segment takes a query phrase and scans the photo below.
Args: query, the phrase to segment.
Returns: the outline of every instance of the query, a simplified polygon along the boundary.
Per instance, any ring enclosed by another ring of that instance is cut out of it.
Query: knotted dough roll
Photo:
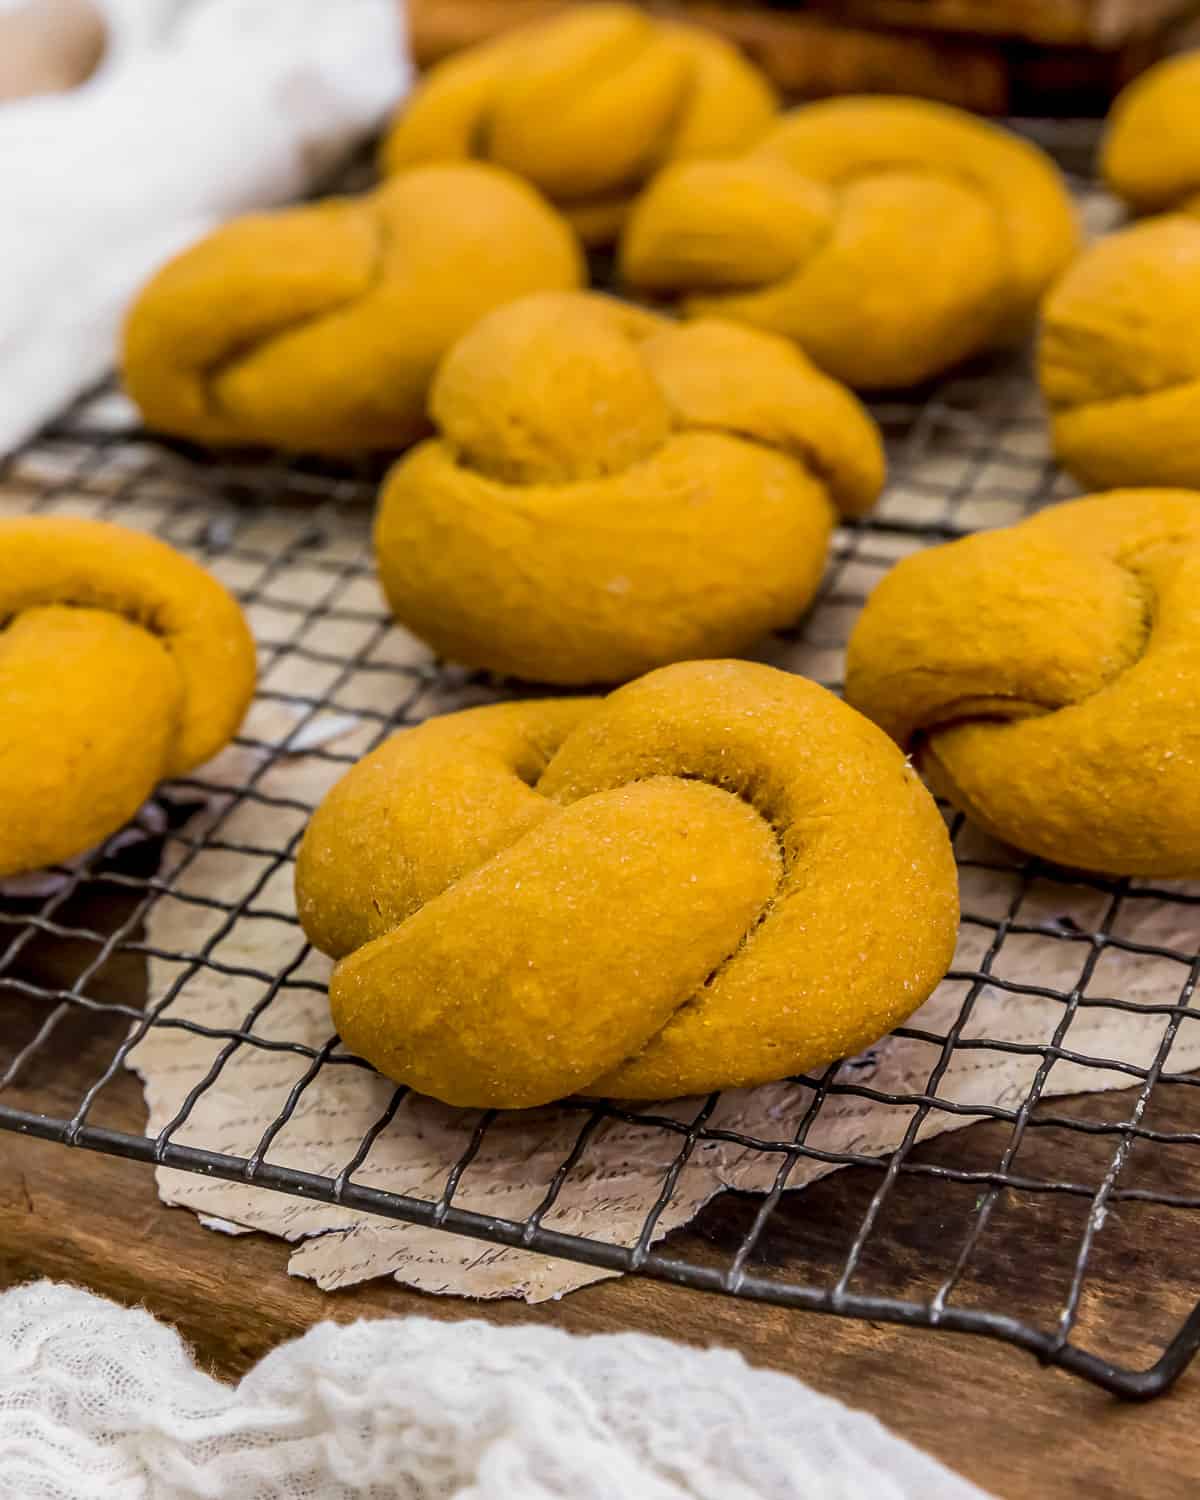
[[[418,162],[473,157],[489,160],[525,176],[562,209],[588,244],[614,240],[633,197],[663,162],[737,151],[751,144],[775,114],[775,96],[764,75],[725,41],[699,28],[659,21],[630,4],[592,4],[517,29],[439,64],[405,104],[384,143],[383,170],[396,171]]]
[[[1039,379],[1051,416],[1054,449],[1060,462],[1085,485],[1100,487],[1131,485],[1200,486],[1200,232],[1200,219],[1177,214],[1151,219],[1103,239],[1083,255],[1045,300],[1039,351]]]
[[[737,653],[770,630],[795,621],[817,589],[836,515],[861,515],[874,501],[883,483],[883,454],[878,430],[853,396],[817,371],[785,340],[713,320],[680,326],[599,295],[574,293],[529,297],[489,314],[452,348],[435,378],[430,406],[439,434],[399,461],[384,485],[374,532],[380,577],[395,616],[447,657],[493,671],[555,683],[615,682],[675,659]]]
[[[336,199],[234,220],[170,261],[144,288],[126,321],[123,376],[149,427],[210,445],[261,445],[332,454],[404,447],[424,431],[428,383],[438,360],[454,339],[490,308],[534,290],[576,287],[585,275],[580,249],[570,228],[527,184],[495,167],[468,163],[407,171],[365,197]]]
[[[255,646],[238,604],[212,576],[163,542],[120,526],[84,519],[30,517],[0,521],[0,773],[0,877],[35,869],[83,852],[130,820],[161,779],[182,774],[215,754],[236,733],[255,682]]]
[[[1118,491],[1057,505],[1010,529],[979,534],[905,558],[872,594],[849,643],[847,698],[913,753],[934,787],[982,827],[1022,849],[1065,865],[1106,873],[1166,877],[1200,875],[1200,493],[1168,490]]]
[[[793,338],[823,369],[858,389],[902,387],[927,379],[975,353],[1019,337],[1031,327],[1039,298],[1079,248],[1078,225],[1064,181],[1051,160],[1033,144],[950,107],[920,100],[852,97],[803,107],[781,117],[753,149],[733,160],[680,163],[656,177],[631,214],[620,247],[621,274],[631,287],[677,301],[687,315],[731,317]]]
[[[1138,77],[1118,97],[1111,112],[1101,151],[1101,169],[1110,188],[1140,213],[1177,209],[1200,214],[1200,51],[1192,51],[1160,62]]]
[[[627,1098],[669,1097],[768,1081],[812,1069],[866,1046],[914,1011],[946,971],[954,949],[958,914],[956,873],[945,826],[931,798],[896,748],[874,726],[812,682],[757,664],[725,661],[674,664],[620,689],[607,698],[512,703],[459,712],[400,733],[353,767],[326,797],[306,831],[296,866],[297,904],[305,931],[316,946],[339,960],[330,985],[333,1018],[345,1044],[399,1082],[458,1106],[525,1107],[579,1092]]]

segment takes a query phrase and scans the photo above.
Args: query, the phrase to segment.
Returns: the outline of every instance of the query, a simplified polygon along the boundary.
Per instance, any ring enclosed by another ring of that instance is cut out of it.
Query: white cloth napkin
[[[79,1290],[44,1281],[0,1295],[0,1500],[447,1500],[880,1500],[985,1500],[982,1493],[862,1414],[781,1375],[753,1370],[735,1352],[693,1349],[639,1334],[575,1337],[555,1330],[399,1319],[319,1326],[269,1355],[234,1388],[198,1371],[179,1336],[143,1311],[127,1310]]]
[[[112,366],[123,311],[142,282],[164,259],[232,214],[298,196],[379,123],[403,95],[410,77],[398,0],[105,0],[113,44],[99,71],[78,91],[0,106],[0,454],[10,449]]]

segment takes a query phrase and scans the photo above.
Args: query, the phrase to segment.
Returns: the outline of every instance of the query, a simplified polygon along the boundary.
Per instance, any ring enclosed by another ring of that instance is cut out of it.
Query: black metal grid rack
[[[260,699],[294,714],[294,731],[269,743],[242,735],[255,767],[236,785],[207,783],[204,773],[166,788],[167,799],[186,804],[219,792],[225,809],[196,835],[181,821],[162,840],[122,848],[120,838],[61,872],[46,888],[0,899],[0,1009],[21,1002],[23,1025],[0,1028],[0,1128],[260,1187],[483,1240],[733,1295],[850,1316],[991,1335],[1126,1397],[1147,1398],[1169,1388],[1200,1346],[1200,1307],[1107,1353],[1085,1339],[1098,1247],[1126,1212],[1200,1213],[1200,1128],[1177,1128],[1200,1078],[1172,1066],[1172,1048],[1191,1019],[1200,959],[1200,887],[1086,879],[981,843],[957,818],[951,823],[964,880],[964,935],[973,934],[970,962],[951,973],[962,994],[956,1020],[942,1035],[912,1024],[896,1034],[929,1050],[924,1087],[903,1097],[876,1093],[852,1067],[805,1080],[804,1105],[769,1138],[740,1136],[714,1122],[715,1096],[683,1115],[574,1102],[574,1143],[544,1181],[536,1208],[519,1218],[497,1218],[456,1203],[460,1184],[497,1121],[494,1112],[476,1118],[440,1191],[426,1198],[361,1184],[356,1175],[405,1100],[399,1089],[339,1169],[318,1175],[274,1159],[277,1140],[315,1079],[332,1068],[367,1069],[330,1039],[318,1047],[260,1024],[293,986],[304,952],[294,912],[256,909],[271,881],[291,866],[307,804],[292,802],[272,846],[247,848],[224,830],[237,807],[272,801],[263,780],[309,724],[330,713],[350,713],[377,741],[398,727],[467,702],[521,692],[417,655],[380,653],[394,632],[372,592],[368,521],[375,475],[269,458],[216,456],[149,438],[110,387],[83,400],[0,468],[0,503],[6,511],[82,512],[144,526],[231,575],[258,629],[262,658]],[[876,408],[890,440],[893,484],[876,514],[840,532],[818,606],[777,653],[836,683],[840,646],[869,585],[901,552],[1012,519],[1065,492],[1045,454],[1041,421],[1024,367],[1006,361],[962,375],[925,395]],[[658,1196],[635,1239],[620,1244],[553,1229],[553,1207],[597,1131],[618,1120],[671,1140]],[[299,1060],[296,1081],[254,1150],[231,1156],[178,1137],[199,1103],[242,1049],[285,1051]],[[104,1125],[103,1104],[139,1038],[162,1026],[186,1030],[212,1051],[210,1064],[157,1135]],[[772,1187],[743,1203],[734,1230],[656,1239],[656,1229],[686,1165],[699,1150],[732,1143],[770,1163]],[[279,966],[241,971],[257,998],[239,1025],[211,1026],[187,1013],[188,979],[221,969],[220,939],[247,912],[281,923]],[[770,1247],[798,1162],[854,1167],[813,1188],[839,1251],[828,1267],[771,1264]],[[899,1147],[886,1157],[813,1146],[813,1123],[831,1100],[850,1095],[909,1112]],[[988,1282],[986,1244],[1016,1233],[1005,1212],[1018,1199],[1035,1217],[1023,1226],[1060,1246],[1060,1267],[1043,1299]],[[62,1028],[117,1023],[87,1088],[69,1109],[44,1102],[35,1081]],[[940,1092],[949,1067],[966,1054],[1027,1055],[1032,1073],[1020,1096],[1000,1104],[966,1105]],[[878,1248],[913,1228],[893,1212],[911,1187],[939,1217],[940,1265],[899,1284]],[[1095,1011],[1153,1020],[1158,1041],[1141,1061],[1093,1055],[1073,1045],[1072,1026]],[[985,991],[1049,1007],[1055,1021],[1036,1043],[978,1034],[970,1022]],[[146,915],[164,899],[194,900],[208,933],[193,949],[163,952],[144,941]],[[187,871],[214,850],[254,857],[256,878],[236,894],[188,898]],[[99,982],[120,959],[173,961],[178,973],[142,1000]],[[1056,1068],[1088,1068],[1123,1092],[1089,1095],[1082,1109],[1048,1105]],[[1051,988],[1005,961],[1017,950],[1031,963],[1051,949],[1073,953],[1074,982]],[[1025,1169],[1028,1142],[1049,1132],[1062,1143],[1062,1172]],[[28,959],[50,941],[71,946],[71,969],[48,976]],[[920,1142],[933,1118],[981,1122],[928,1148]],[[978,877],[989,872],[1004,883],[1004,901],[973,902]],[[286,660],[314,687],[272,688],[273,668]],[[285,545],[258,543],[264,516],[287,521]],[[353,649],[323,645],[332,622],[354,626]],[[1106,1264],[1102,1298],[1131,1266],[1130,1256]],[[79,916],[90,896],[104,897],[106,919]],[[1130,987],[1112,987],[1106,966],[1118,957]],[[338,764],[355,758],[333,746],[310,752]],[[1153,941],[1128,917],[1153,911]],[[1046,916],[1044,892],[1061,892],[1061,908]]]

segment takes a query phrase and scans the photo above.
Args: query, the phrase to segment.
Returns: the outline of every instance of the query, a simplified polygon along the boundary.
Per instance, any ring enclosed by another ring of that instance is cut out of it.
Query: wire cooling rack
[[[1187,1260],[1158,1267],[1177,1284],[1172,1323],[1155,1323],[1132,1290],[1155,1268],[1136,1215],[1200,1213],[1200,1132],[1193,1075],[1171,1061],[1190,1018],[1200,959],[1200,887],[1083,878],[993,846],[952,817],[964,894],[963,949],[949,980],[960,995],[953,1024],[933,1034],[915,1021],[895,1036],[928,1055],[921,1086],[901,1096],[878,1091],[853,1063],[802,1081],[793,1113],[754,1137],[722,1126],[716,1095],[683,1114],[574,1102],[573,1143],[535,1185],[533,1209],[510,1218],[460,1206],[462,1181],[502,1123],[493,1111],[471,1119],[460,1154],[434,1192],[419,1196],[358,1180],[378,1141],[406,1102],[398,1089],[335,1171],[307,1172],[276,1158],[279,1141],[322,1075],[369,1068],[329,1039],[318,1046],[267,1023],[304,980],[304,944],[293,911],[272,896],[287,881],[310,802],[270,792],[272,771],[302,743],[337,769],[396,729],[458,706],[524,691],[433,660],[395,630],[380,605],[371,570],[368,520],[378,474],[269,457],[216,455],[152,439],[112,387],[85,398],[0,468],[0,512],[92,514],[143,527],[192,553],[235,588],[255,627],[262,655],[258,708],[289,715],[286,734],[259,738],[253,716],[239,741],[251,769],[232,782],[197,775],[166,787],[164,821],[0,897],[0,1128],[601,1267],[783,1305],[1002,1338],[1124,1397],[1147,1398],[1168,1389],[1200,1346],[1200,1293]],[[893,482],[875,514],[839,532],[818,606],[772,654],[837,687],[846,635],[872,584],[906,551],[1015,519],[1066,492],[1045,454],[1043,425],[1024,366],[1006,361],[965,374],[925,394],[875,408],[889,440]],[[554,1228],[554,1209],[598,1132],[617,1120],[664,1141],[659,1191],[633,1238],[586,1237]],[[103,1124],[103,1106],[136,1046],[166,1027],[189,1036],[203,1063],[171,1119],[154,1134]],[[237,1057],[287,1053],[297,1076],[252,1151],[219,1152],[188,1131]],[[735,1211],[660,1242],[656,1234],[688,1163],[712,1148],[734,1146],[766,1167],[766,1192],[734,1198]],[[821,1114],[848,1098],[901,1113],[908,1122],[888,1156],[815,1145]],[[58,1093],[28,1083],[65,1035],[105,1023],[111,1040],[68,1109]],[[994,1104],[971,1106],[947,1091],[948,1076],[965,1060],[1000,1056],[1028,1064],[1019,1092]],[[232,974],[255,998],[236,1025],[208,1025],[188,1006],[189,985]],[[1153,1041],[1137,1059],[1080,1049],[1081,1016],[1132,1018]],[[229,964],[220,945],[236,924],[253,918],[278,925],[277,965]],[[1048,1014],[1045,1034],[1032,1042],[979,1022],[987,997]],[[146,942],[147,925],[162,902],[192,903],[194,938],[168,950]],[[190,875],[211,857],[245,860],[251,877],[217,894],[191,894]],[[1136,1332],[1111,1351],[1089,1343],[1092,1314],[1124,1298]],[[787,1215],[798,1170],[815,1160],[843,1170],[798,1196],[810,1213]],[[238,840],[239,810],[269,807],[279,826],[265,843]],[[112,993],[111,972],[123,960],[159,976],[147,995]],[[361,727],[354,754],[309,733],[333,717]],[[1051,1135],[1062,1170],[1026,1167],[1030,1141]],[[1082,1109],[1048,1102],[1066,1075],[1092,1093]],[[50,943],[69,950],[71,963],[47,976],[29,957]],[[186,813],[216,796],[221,810],[195,830]],[[923,1144],[934,1123],[974,1126]],[[1039,1285],[1021,1284],[1024,1257],[1039,1267]],[[94,896],[105,920],[79,916]],[[823,1253],[804,1236],[819,1219]]]

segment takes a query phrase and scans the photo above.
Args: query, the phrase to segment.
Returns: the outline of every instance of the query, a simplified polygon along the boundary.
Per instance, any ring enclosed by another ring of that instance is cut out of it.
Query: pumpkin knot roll
[[[129,821],[162,778],[180,775],[215,754],[236,733],[254,688],[255,649],[248,627],[234,598],[203,569],[159,540],[119,526],[79,518],[0,519],[0,876],[36,869],[83,852]]]
[[[958,915],[956,873],[945,825],[927,791],[886,735],[812,682],[755,663],[720,661],[673,664],[604,698],[509,703],[459,712],[401,732],[349,770],[316,810],[299,851],[295,886],[301,921],[313,944],[338,960],[329,989],[334,1021],[345,1044],[395,1080],[456,1106],[524,1108],[578,1092],[632,1099],[660,1098],[759,1083],[814,1069],[868,1045],[915,1010],[945,973],[954,949]]]
[[[525,26],[438,64],[406,103],[385,140],[381,162],[386,173],[431,160],[483,158],[527,177],[565,213],[588,244],[614,241],[632,197],[666,161],[740,151],[760,136],[775,112],[776,99],[766,77],[727,43],[703,29],[656,20],[631,4],[592,4]]]
[[[1200,219],[1177,214],[1144,221],[1098,242],[1074,265],[1045,301],[1039,351],[1039,379],[1051,415],[1054,450],[1060,462],[1086,486],[1107,487],[1144,484],[1200,488],[1200,232]]]
[[[335,199],[233,220],[168,263],[142,290],[126,321],[123,356],[124,382],[150,428],[211,445],[259,445],[333,454],[404,447],[424,431],[427,388],[437,361],[457,336],[490,308],[534,290],[577,287],[584,277],[582,254],[571,229],[525,182],[494,167],[468,163],[407,171],[364,197]]]
[[[1111,112],[1101,150],[1101,170],[1110,188],[1140,214],[1176,209],[1200,215],[1200,52],[1192,51],[1164,60],[1143,73],[1120,94]]]
[[[1129,489],[1057,505],[1011,528],[973,536],[903,559],[871,596],[850,641],[846,697],[913,753],[934,787],[985,829],[1019,848],[1068,866],[1117,875],[1195,876],[1200,867],[1200,492]]]
[[[836,516],[864,513],[882,489],[884,463],[879,432],[857,401],[784,340],[713,319],[680,326],[601,295],[575,293],[532,296],[491,313],[457,343],[437,371],[430,403],[438,434],[395,465],[383,488],[374,534],[381,580],[396,618],[451,659],[502,673],[556,683],[618,682],[673,660],[737,653],[768,631],[794,621],[815,594]]]
[[[636,204],[623,235],[619,263],[628,286],[677,302],[688,316],[720,315],[785,335],[799,344],[823,369],[858,389],[902,388],[924,380],[982,350],[1018,339],[1030,328],[1040,296],[1076,252],[1080,235],[1066,185],[1050,159],[1032,144],[950,107],[920,100],[853,97],[803,107],[783,116],[749,152],[733,160],[680,163],[663,170]]]

